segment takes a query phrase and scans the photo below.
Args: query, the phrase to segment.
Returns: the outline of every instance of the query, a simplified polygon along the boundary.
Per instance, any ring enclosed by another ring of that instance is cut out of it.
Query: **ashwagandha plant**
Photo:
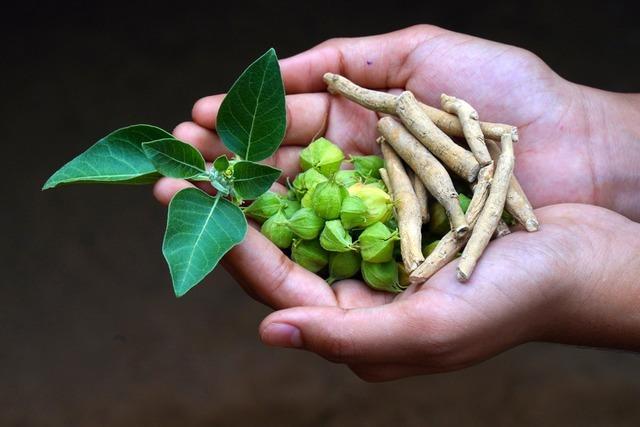
[[[244,239],[247,229],[247,222],[240,206],[244,200],[253,200],[268,190],[280,175],[281,170],[259,163],[276,151],[283,139],[286,128],[285,95],[276,53],[271,48],[247,68],[229,90],[219,109],[216,128],[221,141],[235,156],[230,159],[225,155],[219,156],[209,167],[197,150],[158,127],[142,124],[121,128],[109,134],[54,173],[43,186],[43,190],[63,185],[91,183],[116,184],[149,184],[163,176],[199,181],[208,181],[218,191],[214,197],[197,188],[183,189],[174,196],[169,205],[167,225],[163,243],[163,254],[168,264],[176,296],[181,297],[213,270],[223,255]]]

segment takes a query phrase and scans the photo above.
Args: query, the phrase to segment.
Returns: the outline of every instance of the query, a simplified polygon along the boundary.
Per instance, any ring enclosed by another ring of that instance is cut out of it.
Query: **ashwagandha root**
[[[388,193],[392,198],[393,200],[394,196],[393,193],[393,189],[391,186],[391,182],[387,171],[385,168],[381,168],[378,170],[379,172],[382,180],[386,187],[387,187]],[[379,141],[380,144],[383,141]]]
[[[454,232],[449,232],[442,237],[434,249],[427,257],[424,262],[413,271],[409,277],[410,283],[416,284],[423,283],[439,270],[454,259],[459,252],[464,246],[468,240],[469,234],[462,238],[456,238]],[[474,192],[465,216],[470,227],[473,228],[483,208],[489,193],[495,166],[492,163],[480,169],[477,183],[474,187]]]
[[[463,129],[464,136],[474,156],[482,167],[493,161],[485,144],[485,139],[480,126],[478,113],[470,104],[463,100],[455,97],[441,94],[441,105],[444,110],[452,114],[456,114],[459,119]]]
[[[513,144],[510,134],[504,134],[501,139],[501,153],[497,161],[489,195],[474,227],[468,242],[464,249],[457,268],[457,279],[463,282],[469,279],[479,259],[495,231],[503,211],[514,166]]]
[[[498,223],[496,227],[496,229],[493,235],[493,238],[496,239],[502,237],[511,233],[511,232],[507,224],[501,219]]]
[[[452,230],[457,238],[463,237],[468,231],[469,227],[458,201],[458,196],[448,172],[440,162],[401,124],[389,116],[381,118],[378,122],[378,129],[384,138],[395,151],[414,171],[420,178],[431,195],[433,195],[444,208],[449,218]]]
[[[393,149],[386,142],[381,140],[381,147],[386,169],[392,190],[394,205],[397,216],[398,227],[400,238],[400,247],[405,270],[410,273],[425,259],[422,253],[421,234],[421,229],[422,223],[421,218],[419,201],[414,191],[412,183],[404,168],[402,162]]]
[[[424,184],[421,180],[409,166],[406,169],[407,174],[412,182],[414,191],[419,202],[420,208],[420,212],[423,225],[429,222],[430,216],[428,208],[428,193]]]
[[[513,174],[509,184],[505,206],[506,210],[529,232],[536,232],[539,228],[539,223],[533,211],[532,206],[517,179]],[[495,141],[486,138],[486,145],[491,155],[496,160],[500,154],[500,149]]]
[[[328,87],[328,91],[335,94],[339,94],[371,110],[394,115],[396,114],[396,107],[397,97],[388,93],[362,88],[344,77],[333,73],[325,73],[323,78]],[[458,118],[454,115],[433,107],[420,103],[421,107],[438,128],[450,136],[460,137],[464,137],[463,127]],[[516,127],[504,124],[485,122],[480,122],[481,129],[485,137],[499,140],[503,133],[511,133],[514,142],[518,141],[518,135]]]
[[[417,101],[411,92],[405,91],[397,99],[396,113],[406,127],[430,152],[444,163],[449,169],[469,182],[473,182],[477,177],[480,166],[478,162],[472,153],[458,145],[448,136],[438,128],[419,105]]]

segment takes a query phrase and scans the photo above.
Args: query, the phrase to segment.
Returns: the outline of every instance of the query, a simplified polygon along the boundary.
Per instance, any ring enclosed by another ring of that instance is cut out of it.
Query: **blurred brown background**
[[[209,3],[177,2],[169,8],[153,2],[103,6],[80,2],[47,5],[25,2],[19,7],[5,6],[0,17],[0,70],[3,180],[0,301],[0,426],[240,426],[527,425],[640,426],[640,358],[635,354],[530,343],[465,371],[379,384],[365,384],[344,368],[307,353],[263,347],[257,336],[257,324],[270,311],[245,296],[224,271],[218,270],[183,299],[175,300],[160,250],[166,210],[154,202],[148,187],[78,186],[40,193],[40,187],[53,171],[109,131],[127,124],[150,122],[169,129],[189,117],[191,105],[199,96],[226,91],[240,71],[268,47],[273,46],[283,58],[331,37],[375,34],[424,22],[531,49],[567,79],[610,90],[640,91],[638,8],[619,1],[564,6],[558,2],[476,2],[466,9],[462,2],[390,2],[383,8],[372,3],[336,2],[265,2],[255,5],[239,1]]]

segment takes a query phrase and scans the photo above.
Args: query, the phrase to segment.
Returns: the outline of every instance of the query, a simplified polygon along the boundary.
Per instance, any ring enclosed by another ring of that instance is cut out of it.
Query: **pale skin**
[[[609,93],[574,84],[559,77],[538,58],[527,51],[430,26],[422,25],[383,35],[361,38],[332,40],[280,62],[287,92],[288,127],[285,142],[271,161],[289,177],[298,173],[298,152],[317,135],[324,135],[349,153],[364,154],[376,153],[376,113],[327,92],[321,77],[326,71],[341,74],[363,87],[385,90],[410,90],[424,103],[438,107],[441,93],[462,97],[475,107],[483,120],[518,125],[521,140],[516,145],[516,175],[534,206],[542,228],[536,233],[517,231],[490,243],[469,281],[463,285],[455,279],[455,260],[426,281],[397,296],[372,290],[357,280],[342,280],[329,287],[321,278],[296,265],[252,226],[244,242],[225,255],[223,264],[250,295],[277,310],[260,323],[260,338],[269,345],[307,349],[335,362],[347,364],[358,376],[369,381],[383,381],[414,375],[454,370],[478,363],[507,349],[529,341],[546,341],[634,350],[640,350],[640,223],[640,172],[640,95]],[[223,94],[201,98],[193,107],[193,121],[180,124],[174,131],[175,137],[195,145],[209,161],[225,151],[215,132],[215,119]],[[174,179],[161,179],[155,187],[155,196],[166,204],[176,191],[192,184]]]

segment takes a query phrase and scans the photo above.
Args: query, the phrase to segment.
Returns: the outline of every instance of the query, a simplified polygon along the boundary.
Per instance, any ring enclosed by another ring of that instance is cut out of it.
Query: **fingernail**
[[[270,323],[262,332],[261,337],[263,341],[268,345],[280,347],[292,347],[297,348],[302,347],[302,340],[300,330],[292,325],[281,323]]]

